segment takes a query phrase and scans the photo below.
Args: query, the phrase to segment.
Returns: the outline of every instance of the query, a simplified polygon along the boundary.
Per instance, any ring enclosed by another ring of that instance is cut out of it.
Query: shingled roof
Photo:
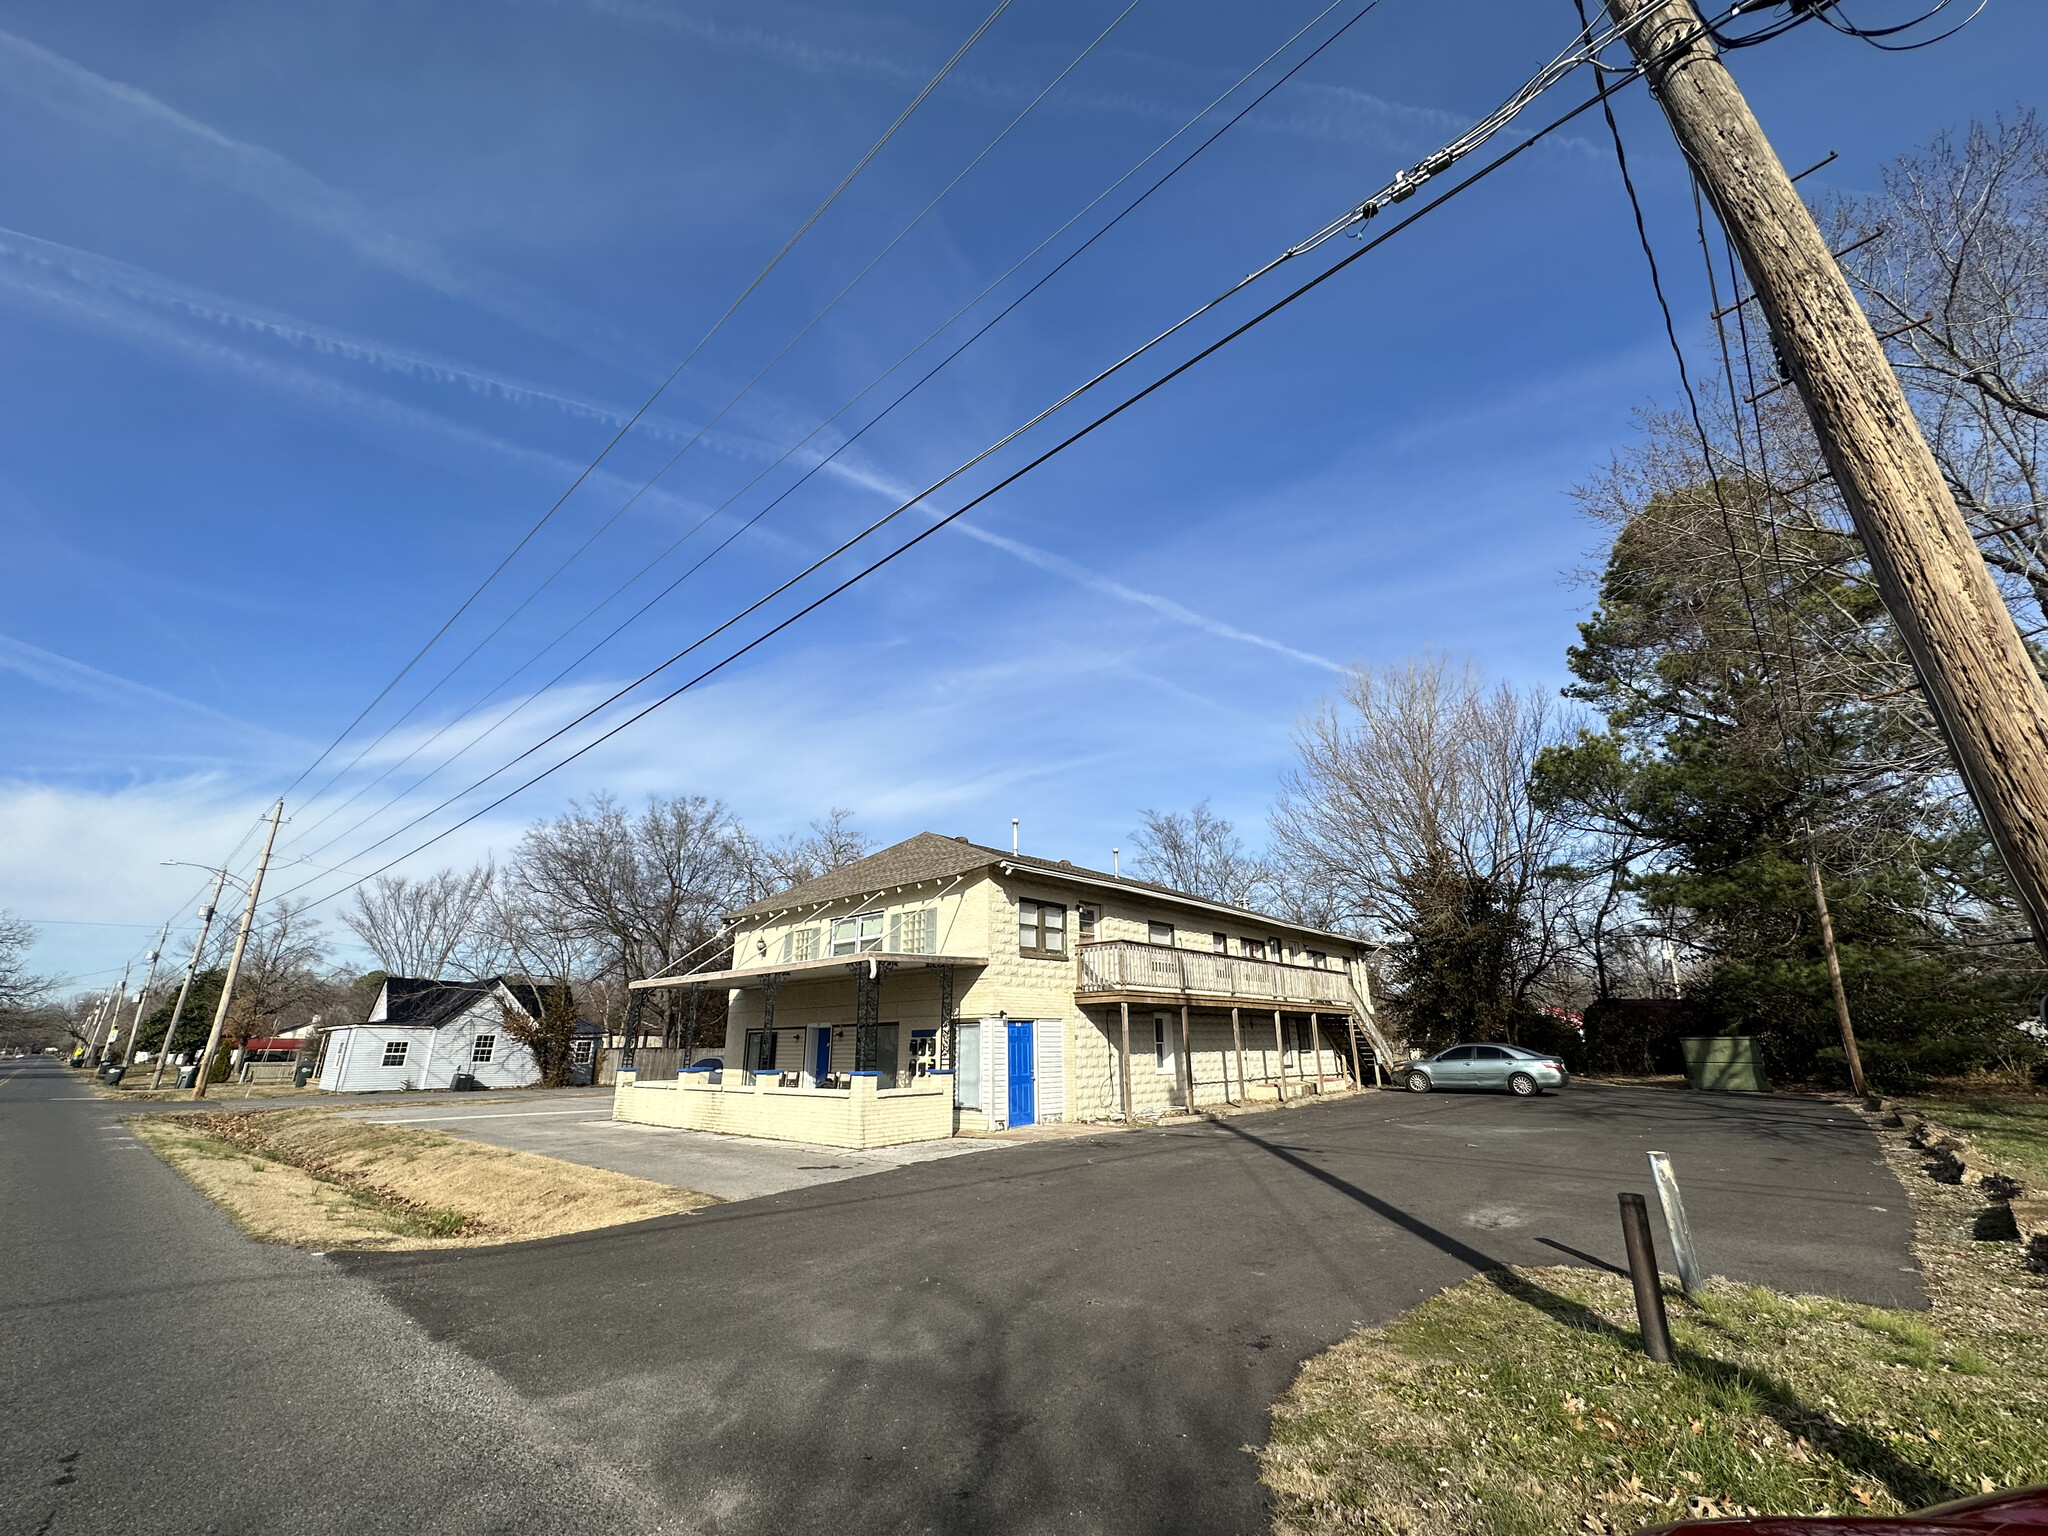
[[[1369,942],[1147,881],[971,843],[968,839],[925,832],[850,864],[731,913],[732,918],[753,917],[860,896],[922,881],[940,880],[1001,864],[1017,869],[1042,871],[1050,878],[1072,877],[1240,916],[1249,922],[1358,943]]]
[[[926,880],[943,879],[981,869],[1011,857],[1008,853],[972,844],[964,839],[925,832],[855,862],[740,909],[731,916],[745,917],[859,896],[887,888]]]

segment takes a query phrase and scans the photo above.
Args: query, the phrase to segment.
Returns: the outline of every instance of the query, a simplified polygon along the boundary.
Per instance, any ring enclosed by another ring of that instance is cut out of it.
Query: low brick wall
[[[618,1121],[858,1149],[865,1149],[950,1137],[953,1133],[953,1080],[947,1073],[921,1079],[912,1086],[883,1090],[873,1075],[855,1075],[848,1091],[773,1087],[762,1078],[750,1085],[732,1080],[713,1086],[705,1073],[691,1073],[642,1083],[635,1073],[623,1071],[617,1075],[613,1118]]]

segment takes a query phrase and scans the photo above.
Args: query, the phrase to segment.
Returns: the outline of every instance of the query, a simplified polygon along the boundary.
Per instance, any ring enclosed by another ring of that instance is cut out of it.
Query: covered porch
[[[725,1050],[659,1061],[660,1077],[640,1072],[638,1060],[620,1063],[614,1119],[857,1148],[950,1136],[955,1128],[955,1067],[960,1043],[955,1011],[964,967],[983,968],[985,956],[874,952],[633,982],[635,996],[663,988],[714,989],[732,994]]]
[[[1107,1109],[1128,1118],[1174,1110],[1280,1101],[1363,1087],[1399,1058],[1376,1026],[1367,982],[1355,981],[1347,968],[1286,963],[1126,941],[1081,945],[1077,1000],[1105,1043]]]

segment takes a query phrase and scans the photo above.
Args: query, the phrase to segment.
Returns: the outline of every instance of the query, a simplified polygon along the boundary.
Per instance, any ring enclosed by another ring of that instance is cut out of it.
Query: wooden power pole
[[[191,1094],[194,1100],[205,1097],[213,1057],[219,1045],[230,1006],[233,992],[253,924],[263,882],[282,815],[283,803],[281,798],[274,808],[270,826],[261,855],[249,885],[247,899],[208,1040],[199,1060],[199,1071]]]
[[[2042,954],[2048,957],[2048,695],[1867,318],[1818,229],[1707,34],[1693,0],[1606,0],[1707,196],[1742,260],[1787,372],[1807,407],[1823,453],[1862,542],[1880,594],[1916,667],[1935,719],[2009,872]]]
[[[143,987],[137,996],[135,1012],[122,1058],[124,1068],[132,1064],[136,1053],[140,1025],[147,998],[154,981],[156,969],[168,936],[169,925],[167,921],[156,944],[148,954],[148,970]]]
[[[201,913],[202,924],[194,944],[191,958],[173,1008],[151,1081],[152,1090],[160,1087],[166,1065],[170,1058],[173,1041],[204,950],[227,876],[225,868],[214,871],[217,877],[214,889]]]

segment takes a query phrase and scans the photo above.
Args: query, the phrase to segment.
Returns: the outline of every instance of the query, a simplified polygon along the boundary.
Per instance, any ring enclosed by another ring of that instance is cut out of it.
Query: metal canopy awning
[[[774,976],[789,981],[851,977],[851,967],[887,964],[895,972],[924,968],[962,966],[985,967],[989,957],[951,954],[912,954],[888,952],[867,952],[784,963],[764,963],[753,967],[652,978],[629,983],[631,991],[667,989],[712,984],[727,989],[760,989]]]

